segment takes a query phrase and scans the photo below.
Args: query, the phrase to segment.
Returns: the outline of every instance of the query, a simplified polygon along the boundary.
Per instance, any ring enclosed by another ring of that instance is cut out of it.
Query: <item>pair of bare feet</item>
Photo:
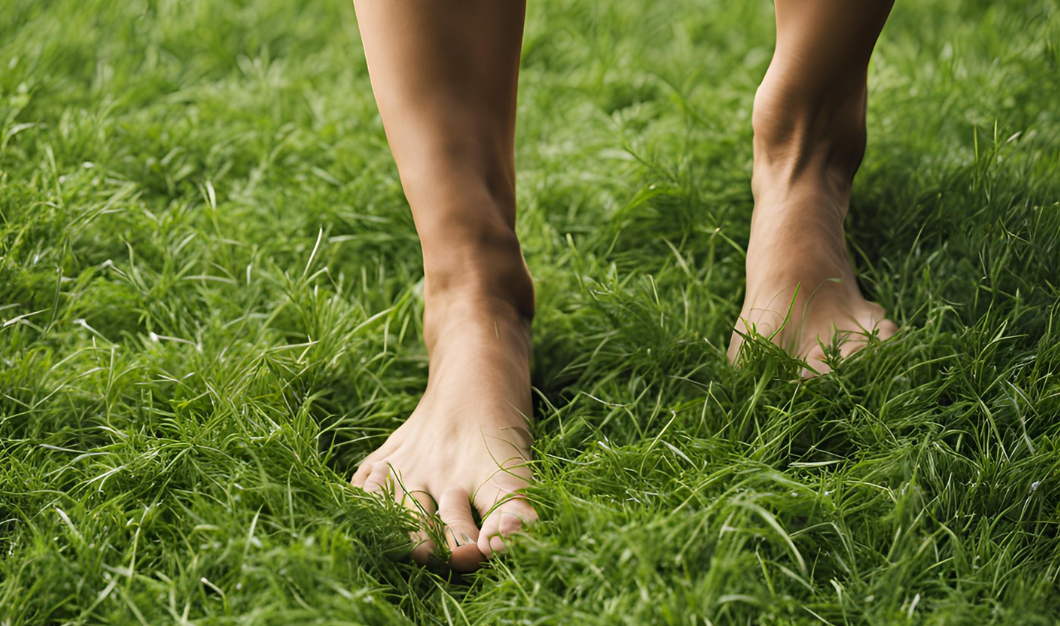
[[[432,289],[432,277],[428,271],[425,327],[430,369],[427,389],[414,413],[357,470],[352,483],[370,492],[383,492],[406,504],[430,531],[415,535],[413,557],[423,564],[433,555],[456,571],[470,571],[504,547],[504,538],[536,519],[536,513],[520,491],[529,484],[531,394],[529,369],[532,286],[529,307],[513,304],[525,298],[529,277],[516,243],[506,261],[522,279],[513,281],[473,281],[464,289]],[[845,245],[844,225],[853,177],[864,150],[864,90],[830,111],[819,107],[800,118],[790,98],[769,86],[769,75],[755,102],[755,163],[752,183],[755,205],[747,254],[745,299],[727,354],[736,363],[745,336],[752,331],[767,337],[807,363],[807,371],[827,372],[823,347],[838,339],[843,356],[862,348],[872,334],[884,340],[897,331],[880,306],[865,299],[858,288]],[[496,251],[478,261],[484,265],[497,264]]]

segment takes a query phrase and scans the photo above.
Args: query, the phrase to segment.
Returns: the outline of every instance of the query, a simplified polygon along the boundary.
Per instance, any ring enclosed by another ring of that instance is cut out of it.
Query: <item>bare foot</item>
[[[800,95],[782,87],[768,75],[755,100],[755,161],[753,187],[755,204],[746,262],[747,284],[745,299],[727,354],[735,363],[746,334],[754,330],[807,363],[806,376],[830,371],[823,347],[838,343],[843,357],[863,348],[872,334],[886,340],[898,330],[896,325],[885,317],[884,308],[862,297],[845,245],[843,224],[848,208],[852,181],[865,148],[864,89],[824,104],[814,102],[813,109],[800,107]]]
[[[425,319],[425,336],[430,357],[428,386],[416,409],[380,448],[366,458],[353,477],[352,484],[371,492],[387,492],[406,506],[427,525],[439,520],[450,554],[449,566],[456,571],[470,571],[504,547],[503,538],[536,519],[536,512],[519,491],[528,485],[531,438],[528,421],[532,413],[529,366],[530,354],[530,321],[507,299],[466,290],[457,294],[429,297]],[[422,565],[440,552],[425,531],[414,536],[413,558]],[[483,521],[481,531],[474,521],[472,506]]]

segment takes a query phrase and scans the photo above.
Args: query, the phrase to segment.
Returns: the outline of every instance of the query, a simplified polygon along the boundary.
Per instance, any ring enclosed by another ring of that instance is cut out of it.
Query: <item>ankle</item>
[[[865,125],[866,88],[863,80],[856,80],[846,85],[832,85],[825,89],[808,89],[771,71],[767,75],[756,94],[752,118],[754,137],[754,162],[752,187],[756,197],[770,192],[778,186],[793,188],[803,184],[821,191],[848,193],[864,153],[866,140]]]
[[[424,293],[427,306],[462,300],[496,300],[510,305],[519,316],[531,320],[534,315],[534,293],[532,280],[522,256],[518,241],[513,232],[509,231],[494,238],[448,243],[443,254],[432,254],[433,262],[425,264],[425,274]]]
[[[519,242],[513,228],[501,220],[484,218],[481,212],[476,220],[435,221],[430,232],[421,229],[421,240],[423,244],[425,277],[424,292],[427,314],[439,319],[446,316],[441,311],[457,308],[465,302],[475,306],[500,309],[499,313],[516,315],[528,322],[533,318],[535,310],[533,282],[523,258]]]
[[[483,300],[503,302],[529,321],[535,315],[533,286],[515,231],[515,198],[513,182],[500,168],[489,168],[479,163],[482,159],[451,159],[402,167],[402,183],[412,208],[422,248],[425,278],[424,295],[428,311],[446,309],[451,302]]]
[[[532,281],[520,254],[517,260],[510,263],[496,259],[492,262],[478,263],[461,271],[437,273],[426,272],[424,287],[424,338],[429,353],[433,353],[437,341],[445,336],[460,337],[463,342],[474,336],[503,339],[510,348],[521,340],[529,356],[529,332],[534,312],[534,293]]]

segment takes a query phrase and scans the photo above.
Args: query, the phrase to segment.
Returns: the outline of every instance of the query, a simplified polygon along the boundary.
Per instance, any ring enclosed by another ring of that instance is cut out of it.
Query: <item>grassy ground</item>
[[[540,296],[535,338],[537,501],[544,520],[494,567],[455,583],[418,569],[402,556],[407,519],[346,486],[353,466],[410,413],[425,382],[418,245],[374,105],[350,4],[285,0],[5,0],[0,27],[0,624],[852,624],[1050,624],[1060,620],[1060,80],[1060,8],[1050,0],[899,2],[875,57],[871,78],[869,153],[856,185],[849,233],[865,289],[905,327],[898,337],[838,366],[836,374],[800,383],[795,362],[761,344],[741,371],[727,365],[723,350],[739,307],[750,212],[750,106],[772,50],[771,4],[696,0],[531,3],[521,83],[518,161],[521,233]]]

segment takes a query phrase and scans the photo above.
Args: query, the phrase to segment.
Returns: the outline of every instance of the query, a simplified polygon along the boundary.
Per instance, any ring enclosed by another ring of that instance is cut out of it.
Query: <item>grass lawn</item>
[[[870,80],[869,151],[856,183],[848,231],[864,290],[904,327],[898,336],[837,365],[835,373],[804,383],[797,362],[759,341],[742,369],[730,367],[723,353],[741,302],[750,214],[751,104],[774,43],[770,1],[682,0],[532,1],[523,52],[518,141],[520,232],[538,290],[535,348],[537,506],[543,519],[490,569],[454,582],[417,568],[405,555],[410,518],[347,486],[352,469],[413,410],[426,380],[419,246],[374,103],[352,8],[346,0],[4,0],[0,16],[0,625],[82,624],[874,624],[1056,624],[1060,616],[1060,6],[1054,0],[900,0],[875,55]]]

